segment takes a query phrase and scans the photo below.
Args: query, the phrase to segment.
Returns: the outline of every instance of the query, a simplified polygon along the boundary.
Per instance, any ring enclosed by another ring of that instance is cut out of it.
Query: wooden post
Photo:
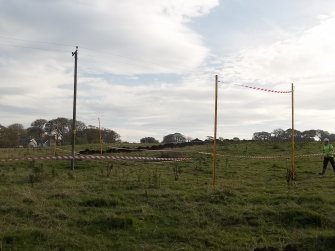
[[[101,131],[100,122],[100,118],[98,118],[99,124],[99,134],[100,148],[100,154],[103,155],[102,150],[102,138]]]
[[[291,177],[294,181],[295,177],[295,138],[294,121],[294,85],[292,82],[291,89],[291,93],[292,111],[292,136],[291,134],[292,139],[292,143],[291,158]]]
[[[217,108],[218,90],[218,75],[215,75],[215,110],[214,125],[214,129],[213,148],[213,161],[212,180],[212,184],[213,188],[215,188],[216,182],[216,174],[217,156],[217,147],[216,143],[217,135]]]
[[[75,147],[76,129],[76,108],[77,90],[77,70],[78,52],[78,46],[76,46],[76,48],[75,52],[72,52],[72,56],[76,57],[75,58],[74,80],[74,87],[73,106],[73,115],[72,134],[72,158],[71,165],[73,171],[75,167]]]
[[[54,144],[54,156],[56,156],[56,151],[57,147],[56,136],[54,136],[55,143]],[[49,141],[51,141],[50,138]]]

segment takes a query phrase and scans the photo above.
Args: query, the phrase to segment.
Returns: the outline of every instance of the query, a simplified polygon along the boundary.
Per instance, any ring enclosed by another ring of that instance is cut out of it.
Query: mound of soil
[[[133,152],[137,152],[145,150],[161,150],[169,148],[180,148],[189,146],[210,144],[209,143],[211,142],[205,141],[191,141],[193,142],[174,143],[170,143],[157,145],[147,146],[139,146],[135,148],[126,147],[118,148],[111,148],[106,151],[103,151],[103,155],[105,153],[118,153]],[[94,150],[86,149],[78,153],[86,155],[101,154],[100,150]]]

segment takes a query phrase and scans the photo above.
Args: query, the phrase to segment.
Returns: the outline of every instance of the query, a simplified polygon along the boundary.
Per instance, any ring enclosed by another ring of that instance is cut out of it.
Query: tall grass
[[[0,162],[0,205],[1,225],[0,230],[1,250],[256,250],[335,250],[335,218],[334,175],[329,167],[325,177],[320,177],[316,174],[321,168],[321,160],[316,158],[306,159],[297,159],[297,180],[288,187],[286,180],[286,160],[258,160],[220,157],[218,161],[218,184],[214,190],[211,185],[211,155],[198,155],[199,151],[210,152],[211,145],[187,147],[178,151],[193,159],[179,163],[81,161],[77,162],[76,170],[71,171],[69,161],[42,162]],[[289,154],[289,144],[279,143],[274,147],[273,143],[250,143],[242,142],[218,146],[220,153],[232,155],[276,155]],[[298,147],[298,153],[314,153],[319,151],[321,145],[309,143]],[[148,153],[142,152],[135,155],[161,156],[161,153]],[[30,175],[34,175],[34,183],[29,179]]]

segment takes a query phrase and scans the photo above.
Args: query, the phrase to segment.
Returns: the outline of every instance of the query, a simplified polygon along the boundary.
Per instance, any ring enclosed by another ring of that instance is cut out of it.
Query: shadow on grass
[[[329,233],[323,233],[318,236],[315,238],[306,238],[301,242],[303,242],[305,247],[309,249],[307,250],[335,250],[335,233],[333,232]]]
[[[133,226],[133,220],[132,218],[124,217],[104,217],[102,218],[98,218],[91,220],[78,221],[77,224],[80,227],[87,228],[87,230],[95,230],[93,229],[100,230],[114,230],[131,229]]]
[[[310,210],[304,209],[290,209],[286,211],[279,212],[278,218],[277,220],[282,224],[289,227],[304,227],[302,228],[311,227],[323,227],[332,226],[334,225],[332,221],[326,217],[316,212]]]
[[[6,233],[2,236],[1,241],[1,245],[2,249],[0,249],[1,250],[21,250],[20,247],[24,247],[35,246],[39,244],[41,244],[47,241],[48,240],[48,236],[46,234],[39,230],[33,230],[31,231],[23,231],[10,233]]]
[[[79,202],[79,206],[90,207],[114,207],[120,204],[119,203],[117,200],[108,200],[101,198],[94,198],[96,199],[91,199],[85,200],[81,202]]]

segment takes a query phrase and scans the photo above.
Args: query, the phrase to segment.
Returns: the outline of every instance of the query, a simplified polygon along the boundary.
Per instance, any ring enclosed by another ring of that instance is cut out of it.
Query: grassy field
[[[68,161],[0,162],[0,250],[253,250],[260,247],[266,250],[335,250],[335,175],[329,166],[325,177],[319,177],[318,173],[321,169],[321,157],[296,159],[297,179],[289,186],[286,180],[286,169],[291,164],[285,160],[264,160],[218,157],[218,180],[215,190],[211,185],[211,155],[199,155],[199,151],[208,152],[212,149],[210,145],[173,149],[179,153],[137,152],[130,155],[163,157],[184,156],[191,157],[191,160],[176,163],[136,162],[78,161],[76,170],[70,171]],[[218,147],[219,153],[235,155],[289,155],[289,145],[285,143],[259,143],[241,142],[239,143],[226,143]],[[54,150],[0,149],[0,158],[50,155]],[[320,143],[297,144],[297,154],[319,153],[321,148]],[[84,149],[91,146],[81,146],[76,150]],[[56,152],[70,150],[65,148]]]

